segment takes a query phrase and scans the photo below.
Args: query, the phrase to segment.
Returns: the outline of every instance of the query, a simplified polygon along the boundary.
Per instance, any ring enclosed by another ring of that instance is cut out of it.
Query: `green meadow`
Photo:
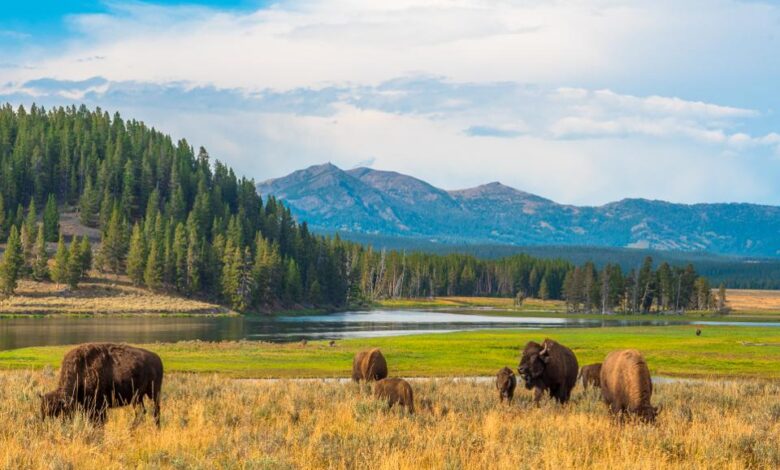
[[[502,366],[516,367],[520,350],[527,341],[552,338],[573,349],[581,365],[600,361],[613,349],[636,348],[645,355],[653,375],[711,378],[743,377],[780,379],[780,329],[769,327],[746,327],[732,326],[702,327],[703,335],[696,337],[694,325],[661,327],[572,328],[558,329],[483,331],[417,335],[385,338],[354,339],[339,341],[332,347],[325,341],[314,341],[307,344],[278,344],[254,342],[191,342],[147,344],[143,346],[160,354],[168,372],[215,373],[244,378],[349,377],[352,357],[357,350],[370,347],[380,347],[388,360],[391,376],[465,376],[492,375]],[[48,366],[56,369],[68,346],[25,348],[0,352],[0,369],[40,369]]]

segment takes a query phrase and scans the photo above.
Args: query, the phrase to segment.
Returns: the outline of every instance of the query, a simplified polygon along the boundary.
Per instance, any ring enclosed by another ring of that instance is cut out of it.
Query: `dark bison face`
[[[518,372],[524,381],[525,387],[530,390],[541,377],[545,370],[549,359],[549,354],[546,348],[542,348],[539,350],[530,350],[526,348],[521,359],[518,369]]]
[[[65,410],[65,402],[57,392],[49,392],[41,396],[41,416],[42,420],[48,417],[59,417]]]

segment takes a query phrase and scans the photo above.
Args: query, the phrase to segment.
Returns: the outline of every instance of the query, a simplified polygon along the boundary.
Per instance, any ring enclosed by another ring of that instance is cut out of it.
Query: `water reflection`
[[[409,310],[381,310],[377,311],[358,311],[326,315],[271,317],[189,317],[61,318],[30,318],[0,319],[0,349],[12,349],[32,346],[73,344],[90,341],[121,341],[133,343],[172,342],[187,340],[217,341],[247,339],[280,342],[298,341],[302,339],[335,339],[365,337],[379,337],[472,330],[497,329],[529,329],[573,327],[656,326],[690,323],[699,325],[780,326],[778,323],[740,322],[714,322],[675,320],[655,320],[581,319],[554,317],[518,317],[456,314],[439,311]]]

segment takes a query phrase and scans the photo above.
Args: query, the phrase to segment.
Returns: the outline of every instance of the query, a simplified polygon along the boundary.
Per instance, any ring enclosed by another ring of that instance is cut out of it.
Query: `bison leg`
[[[135,417],[131,427],[134,428],[142,421],[144,416],[146,415],[147,411],[145,407],[143,397],[136,400],[134,405],[135,411]]]
[[[156,425],[159,430],[160,426],[160,400],[159,393],[153,397],[153,406],[152,411],[154,420]]]
[[[539,407],[539,403],[543,395],[544,391],[544,390],[538,387],[534,389],[534,400],[533,398],[534,404],[538,407]]]

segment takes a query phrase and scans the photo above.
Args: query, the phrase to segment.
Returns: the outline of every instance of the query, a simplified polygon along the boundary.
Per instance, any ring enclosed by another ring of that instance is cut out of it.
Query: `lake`
[[[701,322],[681,320],[655,320],[579,319],[559,317],[514,317],[483,315],[470,315],[439,311],[409,310],[375,310],[338,313],[323,315],[267,317],[128,317],[114,318],[106,317],[84,318],[57,317],[0,319],[0,350],[36,346],[73,344],[91,341],[103,341],[139,343],[172,342],[187,340],[219,341],[224,340],[254,340],[278,342],[306,340],[393,336],[427,333],[443,333],[455,331],[492,329],[532,329],[562,327],[659,326],[677,324],[725,324],[743,326],[780,326],[780,323],[734,322]]]

